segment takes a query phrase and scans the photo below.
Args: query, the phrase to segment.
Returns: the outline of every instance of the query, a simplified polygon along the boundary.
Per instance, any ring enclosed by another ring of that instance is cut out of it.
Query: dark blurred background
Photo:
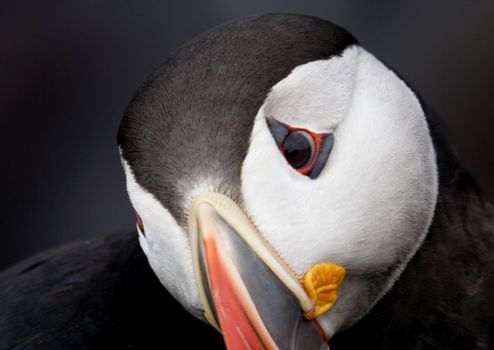
[[[444,118],[463,164],[474,174],[488,198],[494,199],[494,86],[494,0],[398,1],[315,0],[237,1],[230,0],[186,1],[99,1],[95,0],[37,1],[0,2],[0,269],[38,251],[63,243],[133,227],[134,217],[127,199],[115,138],[120,119],[130,98],[149,73],[175,48],[198,33],[232,18],[269,12],[290,12],[316,15],[330,20],[350,30],[364,46],[406,78]]]

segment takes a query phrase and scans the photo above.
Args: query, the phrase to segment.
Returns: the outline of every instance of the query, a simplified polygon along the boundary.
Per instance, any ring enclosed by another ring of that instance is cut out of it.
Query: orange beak
[[[225,196],[215,193],[205,193],[194,200],[189,218],[189,227],[196,277],[207,320],[223,334],[227,349],[328,349],[328,339],[315,319],[309,320],[305,317],[315,311],[315,303],[307,294],[301,282],[284,264],[260,236],[255,228],[238,206]]]

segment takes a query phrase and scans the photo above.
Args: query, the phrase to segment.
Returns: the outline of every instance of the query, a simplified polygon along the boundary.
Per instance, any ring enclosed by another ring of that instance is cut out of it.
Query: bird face
[[[282,348],[293,346],[321,348],[326,339],[361,319],[391,287],[422,242],[433,217],[437,193],[437,172],[433,146],[423,111],[416,97],[403,81],[363,48],[345,31],[325,21],[303,16],[271,15],[233,22],[210,32],[177,52],[150,80],[131,103],[119,131],[119,141],[130,199],[138,215],[139,239],[153,269],[163,284],[188,310],[221,330],[229,347]],[[269,39],[260,34],[272,33]]]

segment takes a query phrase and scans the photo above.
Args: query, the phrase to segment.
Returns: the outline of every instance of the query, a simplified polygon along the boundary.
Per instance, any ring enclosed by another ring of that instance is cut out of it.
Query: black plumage
[[[184,222],[184,192],[181,183],[193,184],[198,174],[218,179],[219,189],[236,200],[241,201],[240,178],[241,167],[246,155],[255,116],[273,85],[287,76],[295,67],[308,62],[337,56],[347,47],[356,43],[356,39],[344,29],[320,18],[298,15],[269,14],[261,16],[238,19],[212,29],[177,49],[137,92],[127,108],[118,132],[118,141],[123,157],[132,169],[138,183],[155,196],[180,224]]]
[[[151,270],[137,242],[136,233],[122,233],[74,244],[40,254],[0,273],[0,349],[150,349],[159,344],[165,349],[172,338],[191,347],[223,348],[222,338],[214,329],[191,316],[170,296]],[[494,212],[492,207],[483,200],[473,179],[451,157],[447,162],[439,160],[441,177],[439,197],[434,219],[427,237],[419,250],[390,292],[357,324],[337,335],[330,341],[331,349],[494,349]],[[442,136],[436,135],[435,140],[438,157],[453,156]],[[191,338],[183,339],[178,330],[190,332]]]
[[[433,221],[424,242],[393,287],[362,320],[353,326],[338,334],[330,341],[331,349],[466,349],[494,349],[494,207],[484,199],[475,181],[458,162],[439,116],[421,99],[433,140],[439,172],[439,193]]]
[[[139,246],[136,232],[120,232],[109,236],[65,246],[36,255],[0,273],[0,349],[44,349],[48,350],[67,349],[138,349],[173,348],[172,344],[184,344],[184,348],[223,348],[223,340],[218,332],[189,314],[163,287],[149,266],[146,257]],[[183,334],[189,335],[184,339]]]
[[[136,349],[167,348],[175,338],[186,347],[222,348],[223,344],[220,335],[214,329],[191,316],[170,296],[154,275],[138,245],[135,233],[120,233],[91,241],[75,244],[40,254],[0,273],[0,349]],[[214,91],[203,89],[194,90],[195,84],[182,62],[194,59],[201,63],[193,66],[200,77],[211,71],[209,58],[197,51],[217,52],[218,48],[200,38],[168,60],[169,67],[150,80],[131,104],[119,134],[119,142],[124,148],[125,157],[137,168],[136,178],[152,193],[182,222],[183,209],[177,204],[182,194],[175,189],[173,181],[184,175],[193,165],[199,167],[227,159],[233,164],[231,168],[218,167],[215,171],[223,177],[232,180],[228,184],[233,193],[238,193],[238,175],[246,150],[252,119],[270,87],[297,65],[309,60],[330,57],[356,41],[335,26],[305,17],[270,16],[230,25],[229,30],[243,30],[257,20],[256,28],[261,25],[272,30],[266,42],[259,43],[264,50],[244,50],[238,58],[251,56],[261,61],[273,53],[271,49],[276,44],[280,51],[275,53],[272,67],[276,74],[266,75],[271,68],[249,60],[245,62],[245,67],[255,67],[258,85],[241,85],[236,79],[218,82],[233,84],[228,95],[219,96],[225,101],[245,100],[245,104],[238,104],[233,114],[228,116],[220,103],[213,103]],[[330,340],[331,349],[494,349],[494,224],[492,207],[483,199],[474,181],[458,163],[437,117],[425,107],[425,112],[434,143],[439,171],[439,196],[434,219],[424,243],[391,290],[363,319]],[[218,123],[230,125],[233,117],[240,128],[227,129],[230,140],[241,147],[223,147],[224,154],[212,153],[198,141],[188,143],[200,157],[191,159],[180,153],[192,150],[176,148],[182,136],[180,132],[191,125],[189,120],[181,116],[193,114],[197,102],[211,102],[199,109],[204,113],[196,126],[203,135],[214,135],[218,127],[208,121],[214,117]],[[307,45],[341,40],[326,50],[303,50],[294,56],[286,55],[287,44],[295,27],[300,38],[312,37],[314,41]],[[165,86],[170,79],[160,79],[159,74],[167,75],[177,71],[182,80],[173,82],[183,89],[174,90]],[[164,114],[168,119],[161,119],[162,98],[183,111],[175,116],[168,109]],[[180,125],[176,134],[170,131],[167,138],[150,131],[167,129],[167,122]],[[137,149],[125,149],[126,139],[138,137],[142,141]],[[320,38],[310,35],[321,25],[325,28]],[[220,39],[234,40],[220,30],[215,35]],[[151,160],[158,163],[154,168],[138,164]],[[141,136],[142,129],[150,125],[157,127]],[[180,335],[183,330],[191,335],[185,339]],[[222,53],[235,53],[237,48]]]
[[[493,210],[483,200],[469,174],[458,168],[447,182],[441,184],[436,213],[428,234],[423,244],[392,289],[363,319],[354,326],[339,334],[331,341],[332,349],[494,349],[494,227],[492,218]]]

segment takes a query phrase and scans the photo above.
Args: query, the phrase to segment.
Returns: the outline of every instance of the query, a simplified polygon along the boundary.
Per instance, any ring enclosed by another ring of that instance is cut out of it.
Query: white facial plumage
[[[171,214],[156,198],[138,183],[128,163],[122,157],[122,162],[126,177],[127,189],[132,204],[144,223],[145,233],[139,232],[139,242],[153,270],[161,282],[174,297],[190,312],[198,317],[202,317],[203,313],[202,307],[194,276],[191,251],[186,231],[180,226]]]
[[[338,293],[338,300],[333,308],[320,318],[323,328],[331,335],[359,320],[389,289],[423,241],[433,216],[437,194],[437,172],[433,145],[423,111],[416,97],[401,79],[361,47],[352,45],[339,56],[312,62],[296,67],[289,75],[274,86],[256,116],[248,152],[242,167],[241,180],[244,209],[266,240],[287,264],[300,276],[316,262],[331,261],[347,268],[347,275]],[[141,216],[146,228],[146,237],[140,236],[140,241],[154,271],[170,293],[195,315],[202,317],[202,308],[195,282],[190,248],[186,231],[160,203],[156,198],[137,183],[127,162],[123,159],[128,191],[133,205]],[[320,133],[333,132],[335,143],[326,165],[317,179],[310,179],[291,168],[277,147],[266,122],[267,116],[286,124]],[[202,178],[201,182],[186,191],[184,209],[197,193],[197,189],[215,190],[216,179]]]
[[[242,191],[246,210],[264,237],[299,276],[316,262],[331,261],[347,268],[347,275],[340,289],[337,304],[319,319],[327,332],[333,334],[359,320],[391,286],[420,245],[432,220],[437,194],[437,173],[434,149],[423,111],[415,95],[394,73],[361,47],[353,46],[345,50],[341,57],[308,63],[298,67],[286,78],[275,85],[256,118],[249,150],[242,169]],[[298,173],[289,166],[277,148],[266,122],[267,117],[298,127],[303,127],[316,132],[334,131],[334,146],[324,169],[317,179],[311,179]]]

